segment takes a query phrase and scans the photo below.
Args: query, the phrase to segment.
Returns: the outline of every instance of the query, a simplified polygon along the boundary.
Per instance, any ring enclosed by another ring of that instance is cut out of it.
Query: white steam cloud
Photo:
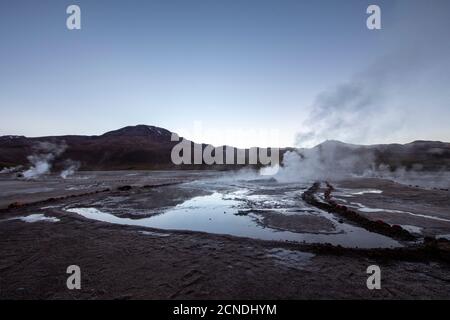
[[[66,179],[70,176],[74,174],[80,167],[80,163],[78,161],[68,160],[66,162],[66,168],[60,173],[60,177],[64,179]]]
[[[336,141],[328,141],[312,149],[300,149],[297,151],[289,151],[285,153],[283,157],[282,166],[276,176],[277,181],[287,182],[323,180],[334,180],[352,176],[358,174],[362,174],[371,168],[371,164],[375,161],[373,152],[360,152],[356,154],[351,152],[346,152],[348,148],[357,150],[358,146],[349,145]]]
[[[352,78],[324,91],[317,96],[306,119],[296,137],[296,144],[300,147],[311,147],[329,139],[361,144],[385,143],[397,141],[408,142],[419,139],[447,139],[450,135],[450,131],[442,117],[449,116],[450,96],[445,88],[450,81],[450,43],[448,39],[448,31],[450,27],[450,1],[418,2],[400,1],[397,7],[398,11],[389,12],[392,16],[391,23],[379,31],[386,49],[385,53]]]
[[[286,152],[283,157],[282,165],[275,177],[278,182],[310,182],[320,180],[335,181],[352,178],[378,178],[391,180],[403,184],[429,188],[438,188],[448,190],[450,186],[450,171],[448,171],[448,157],[443,154],[450,151],[440,149],[438,155],[443,155],[440,162],[442,166],[438,165],[427,170],[422,163],[415,163],[408,167],[396,163],[396,156],[384,159],[392,164],[380,162],[384,157],[379,158],[380,151],[386,148],[388,155],[390,150],[395,155],[395,146],[374,146],[368,147],[346,144],[336,141],[327,141],[311,149],[302,149]],[[420,156],[419,151],[404,149],[400,157],[407,155],[413,157]],[[432,154],[424,156],[421,161],[425,159],[433,160],[433,155],[436,155],[436,148],[430,148],[427,153]]]
[[[337,140],[353,143],[365,144],[403,142],[421,139],[444,140],[450,137],[448,122],[450,99],[447,88],[450,81],[450,43],[447,39],[450,26],[450,1],[436,0],[431,3],[424,2],[400,1],[395,4],[398,11],[389,13],[393,19],[379,31],[387,50],[372,63],[351,78],[318,94],[305,120],[301,125],[302,130],[296,134],[296,145],[300,148],[318,147],[310,149],[301,149],[285,153],[282,162],[283,166],[275,177],[281,181],[305,181],[323,179],[337,179],[358,176],[388,178],[399,182],[423,185],[426,177],[430,177],[431,185],[438,187],[449,187],[449,172],[432,173],[425,172],[417,165],[407,169],[403,167],[392,167],[375,160],[375,151],[341,153],[337,148],[340,144]],[[437,156],[443,153],[441,149],[429,151]]]
[[[31,165],[29,169],[23,172],[24,179],[34,179],[38,178],[43,175],[49,173],[52,167],[54,159],[60,156],[67,148],[66,143],[56,144],[48,142],[40,142],[35,148],[35,153],[27,157]]]

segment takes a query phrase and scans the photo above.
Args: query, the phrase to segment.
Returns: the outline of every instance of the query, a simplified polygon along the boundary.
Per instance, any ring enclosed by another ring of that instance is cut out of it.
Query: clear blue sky
[[[217,134],[246,129],[277,131],[280,146],[294,145],[298,132],[319,129],[314,141],[336,138],[355,143],[406,142],[416,139],[450,140],[449,48],[450,14],[450,1],[321,0],[317,1],[281,0],[178,0],[114,1],[110,0],[70,1],[41,1],[1,0],[0,8],[0,135],[13,134],[32,136],[70,134],[99,134],[128,125],[145,124],[160,126],[193,138],[194,123],[202,124],[201,142],[217,144],[225,143],[241,146],[262,145],[261,139],[243,134],[239,137]],[[355,107],[346,107],[339,87],[363,83],[361,91],[370,92],[371,102],[367,106],[365,92],[355,113]],[[378,4],[382,10],[382,30],[371,31],[366,28],[366,9],[369,4]],[[70,31],[66,28],[66,7],[74,3],[81,7],[82,30]],[[362,125],[349,125],[342,131],[336,120],[340,117]],[[321,99],[328,96],[326,107]]]

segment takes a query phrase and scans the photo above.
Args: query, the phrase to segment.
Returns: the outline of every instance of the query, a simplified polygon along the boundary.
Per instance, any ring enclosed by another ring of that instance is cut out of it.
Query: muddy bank
[[[116,190],[122,187],[139,187],[170,184],[191,181],[213,177],[219,174],[215,171],[198,171],[193,170],[189,171],[99,171],[79,172],[67,179],[63,179],[57,175],[51,175],[36,179],[29,180],[16,178],[11,175],[0,175],[0,209],[5,208],[12,203],[31,203],[45,200],[51,198],[61,198],[76,195],[84,196],[83,195],[107,189],[112,190]]]
[[[303,233],[329,233],[335,231],[334,225],[330,221],[323,217],[308,215],[288,215],[271,211],[253,210],[249,209],[247,213],[253,213],[259,217],[258,221],[262,226],[280,230],[284,230]]]
[[[338,215],[345,219],[354,223],[369,231],[378,233],[397,239],[407,241],[412,241],[416,240],[416,237],[406,230],[397,225],[392,226],[382,221],[373,221],[359,214],[355,211],[350,209],[346,206],[337,203],[331,199],[331,193],[333,188],[328,182],[324,194],[324,201],[318,200],[315,195],[320,190],[320,183],[317,182],[302,194],[302,199],[311,205],[321,209]]]
[[[361,215],[373,220],[382,220],[392,225],[396,224],[410,228],[419,235],[424,237],[429,236],[435,237],[445,234],[450,234],[450,193],[442,190],[430,190],[402,185],[391,181],[375,179],[352,179],[344,181],[333,182],[333,186],[337,189],[333,192],[333,197],[339,204],[348,206],[357,211]]]

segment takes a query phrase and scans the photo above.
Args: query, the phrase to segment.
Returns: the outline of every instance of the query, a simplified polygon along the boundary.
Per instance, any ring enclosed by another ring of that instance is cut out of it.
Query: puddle
[[[139,233],[145,235],[150,236],[163,237],[167,237],[171,235],[166,233],[162,233],[147,231],[139,231]]]
[[[350,194],[355,195],[373,194],[381,194],[382,192],[381,190],[373,189],[368,189],[370,190],[365,190],[354,192],[350,192]]]
[[[382,247],[401,247],[400,243],[388,237],[368,231],[358,227],[343,223],[339,223],[333,215],[322,211],[315,212],[332,221],[337,229],[331,233],[323,233],[319,234],[309,233],[301,233],[278,230],[263,226],[257,221],[259,217],[253,214],[243,215],[238,215],[239,206],[245,202],[233,198],[230,194],[215,192],[211,195],[195,197],[167,210],[161,214],[150,217],[139,219],[122,218],[95,208],[65,208],[66,211],[78,214],[90,219],[116,224],[137,226],[168,230],[185,230],[198,231],[217,234],[222,234],[266,240],[290,241],[310,243],[329,243],[349,247],[371,248]],[[305,205],[300,201],[298,205]]]
[[[106,188],[107,186],[106,184],[102,183],[98,183],[96,184],[86,184],[70,185],[65,188],[65,190],[69,191],[73,191],[86,190],[93,188]]]
[[[61,220],[55,217],[49,217],[42,214],[33,214],[31,215],[19,217],[16,217],[3,220],[4,221],[16,220],[20,220],[24,222],[31,223],[42,221],[47,222],[57,222]]]
[[[402,228],[410,232],[410,233],[421,234],[422,234],[422,232],[423,228],[421,227],[410,225],[400,225]]]
[[[339,189],[334,192],[333,191],[333,196],[336,197],[352,197],[360,195],[371,194],[380,194],[384,192],[382,190],[374,189],[353,189],[339,188]]]
[[[274,259],[278,264],[289,267],[298,269],[302,270],[304,266],[306,266],[315,255],[311,253],[304,252],[298,251],[294,251],[281,248],[275,248],[268,250],[266,257],[274,258]]]
[[[42,210],[51,209],[55,209],[61,207],[61,205],[49,205],[51,206],[46,206],[39,208]]]
[[[447,219],[434,216],[430,215],[419,214],[406,211],[398,210],[387,209],[377,208],[371,208],[363,205],[363,204],[355,202],[349,202],[351,204],[347,206],[357,209],[359,211],[367,213],[376,213],[380,212],[393,213],[397,213],[406,214],[418,217],[434,220],[441,221],[450,222],[450,219]]]

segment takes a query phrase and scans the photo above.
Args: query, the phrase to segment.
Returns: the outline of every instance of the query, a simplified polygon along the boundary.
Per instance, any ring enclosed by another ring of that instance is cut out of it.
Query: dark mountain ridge
[[[236,165],[217,165],[213,166],[201,165],[189,165],[175,166],[171,160],[171,151],[178,141],[171,141],[172,132],[159,127],[143,125],[125,127],[96,136],[69,135],[61,136],[31,137],[9,135],[0,137],[0,169],[4,167],[29,166],[29,161],[27,157],[38,152],[37,148],[43,143],[65,146],[65,150],[54,162],[54,168],[62,167],[67,159],[79,162],[82,170],[113,170],[140,169],[144,170],[159,169],[197,169],[206,168],[225,169],[236,168]],[[435,141],[416,141],[405,144],[360,145],[348,144],[338,141],[329,140],[310,149],[303,149],[285,148],[280,150],[280,158],[286,151],[295,151],[306,156],[312,152],[323,157],[333,154],[332,162],[351,157],[356,157],[365,161],[373,161],[374,165],[387,164],[393,169],[401,166],[407,169],[420,166],[423,170],[450,170],[450,143]],[[248,148],[246,152],[248,159]]]

